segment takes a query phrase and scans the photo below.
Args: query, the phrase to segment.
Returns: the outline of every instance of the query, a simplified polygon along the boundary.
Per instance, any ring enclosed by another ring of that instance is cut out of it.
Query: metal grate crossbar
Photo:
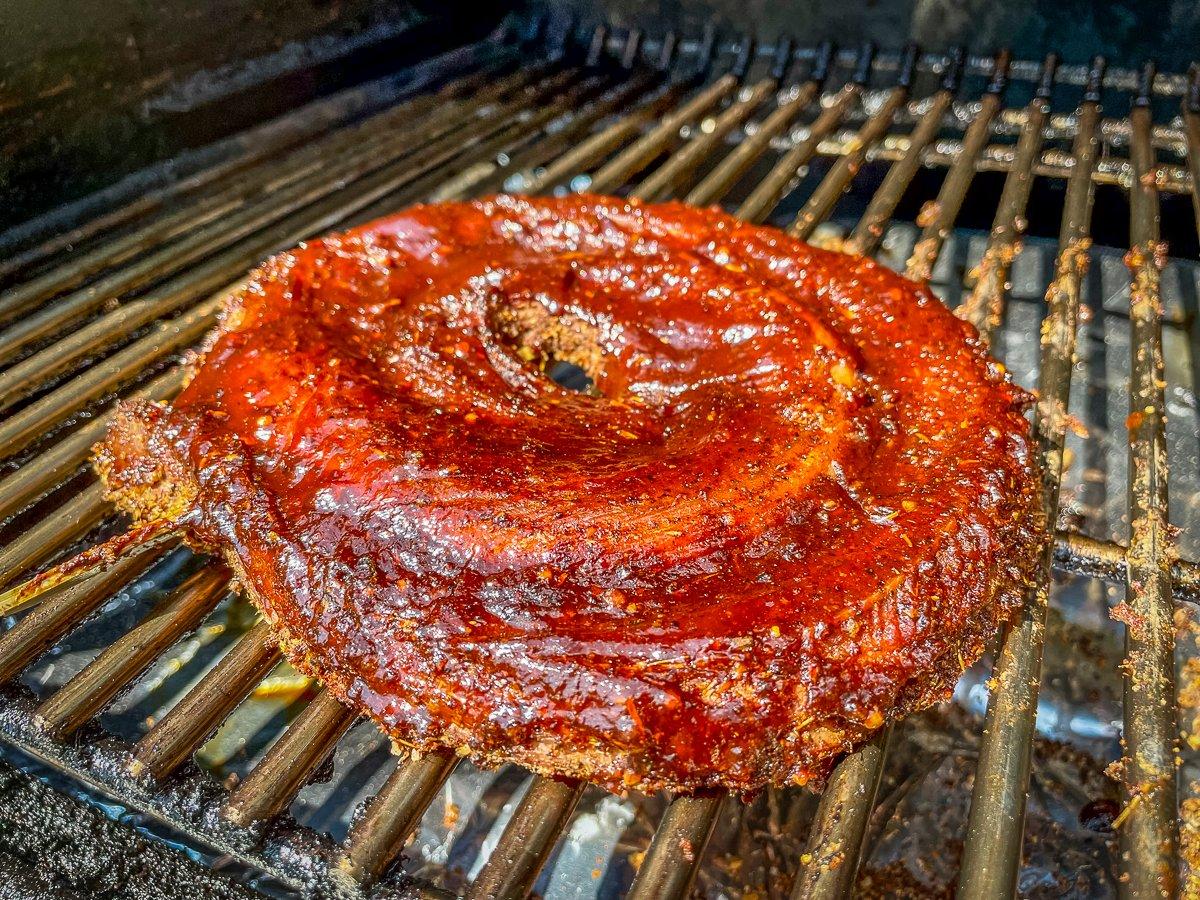
[[[1106,71],[1102,58],[1085,67],[1061,66],[1053,55],[1038,63],[907,50],[897,55],[752,43],[610,35],[604,27],[549,45],[541,37],[492,39],[473,47],[440,88],[320,136],[296,151],[256,152],[193,176],[178,187],[19,252],[0,267],[8,286],[0,295],[0,518],[18,522],[0,551],[0,588],[8,588],[99,532],[114,513],[83,467],[119,396],[169,400],[182,386],[181,355],[214,324],[221,302],[252,264],[274,251],[413,202],[462,198],[501,190],[533,192],[588,190],[729,206],[748,221],[774,221],[791,208],[790,232],[808,240],[818,235],[867,162],[886,168],[867,206],[840,245],[851,252],[877,254],[906,194],[927,166],[945,171],[904,270],[912,279],[929,280],[980,171],[1005,173],[983,260],[967,277],[960,312],[991,340],[1005,316],[1013,261],[1019,253],[1035,180],[1065,182],[1057,256],[1046,294],[1034,428],[1043,471],[1046,520],[1059,521],[1070,393],[1096,185],[1119,185],[1130,198],[1129,540],[1127,547],[1060,530],[1040,562],[1038,582],[998,646],[957,887],[961,897],[1011,896],[1016,891],[1052,572],[1084,573],[1123,585],[1131,619],[1127,637],[1122,889],[1129,897],[1172,896],[1180,889],[1173,619],[1177,606],[1200,599],[1200,569],[1173,555],[1167,503],[1159,213],[1161,193],[1191,193],[1200,223],[1200,77]],[[175,548],[137,548],[103,571],[43,593],[0,635],[0,681],[6,684],[0,736],[44,761],[293,886],[305,881],[285,864],[287,838],[262,832],[327,760],[357,717],[319,691],[232,792],[203,788],[222,811],[221,821],[181,813],[166,785],[281,659],[265,625],[255,625],[133,746],[120,746],[120,771],[100,768],[66,738],[85,726],[182,636],[196,630],[228,591],[228,574],[215,565],[199,569],[66,684],[38,703],[12,685],[24,670]],[[888,750],[887,731],[840,763],[821,799],[790,895],[796,899],[850,896]],[[449,751],[399,761],[319,874],[352,892],[366,889],[386,873],[459,760]],[[515,897],[527,895],[571,822],[585,785],[536,776],[464,896]],[[704,848],[729,799],[716,794],[673,799],[627,891],[634,898],[683,898],[704,862]],[[1113,90],[1130,94],[1128,117],[1105,119],[1100,102]],[[1016,80],[1030,89],[1024,106],[1005,106]],[[1182,104],[1177,119],[1154,121],[1163,100]],[[824,157],[831,163],[805,195],[810,165]],[[1071,90],[1075,111],[1056,113],[1051,100]],[[972,99],[958,96],[971,79],[984,85]]]

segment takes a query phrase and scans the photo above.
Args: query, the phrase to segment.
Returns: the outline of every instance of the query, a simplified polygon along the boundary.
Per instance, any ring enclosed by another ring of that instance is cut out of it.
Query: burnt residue
[[[957,877],[979,743],[979,722],[953,707],[943,707],[905,721],[898,729],[866,843],[872,849],[859,874],[856,896],[871,898],[918,897],[952,897]],[[1101,809],[1117,807],[1116,785],[1105,776],[1103,761],[1070,745],[1038,737],[1033,742],[1034,769],[1024,841],[1024,859],[1017,893],[1023,897],[1109,898],[1117,881],[1115,835],[1101,829]]]
[[[50,896],[71,900],[249,900],[260,895],[241,886],[234,877],[213,873],[208,867],[138,833],[86,805],[17,770],[6,762],[0,762],[0,877],[4,877],[3,897]]]

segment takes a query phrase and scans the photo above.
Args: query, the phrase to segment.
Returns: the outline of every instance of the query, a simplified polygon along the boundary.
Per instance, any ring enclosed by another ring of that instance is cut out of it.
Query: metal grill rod
[[[723,794],[680,796],[672,800],[657,829],[627,896],[629,900],[658,900],[662,898],[678,898],[686,896],[698,872],[703,854],[728,795]]]
[[[647,76],[630,82],[619,94],[592,107],[554,135],[554,140],[538,143],[511,157],[505,154],[489,162],[473,167],[435,193],[431,200],[459,200],[474,195],[503,191],[507,180],[533,177],[526,174],[537,170],[573,144],[575,139],[598,121],[617,110],[626,108],[653,87],[656,80]],[[587,145],[589,139],[585,139],[577,148]]]
[[[835,769],[822,795],[801,860],[802,867],[797,876],[791,896],[792,900],[816,900],[820,898],[840,898],[852,896],[863,846],[885,763],[890,735],[890,726],[839,764]]]
[[[182,635],[195,629],[228,590],[228,573],[216,568],[207,568],[198,572],[182,584],[170,599],[129,632],[112,644],[57,692],[39,706],[34,718],[35,725],[45,734],[61,739],[71,734],[99,711]]]
[[[830,61],[834,52],[833,45],[826,42],[815,61],[806,81],[786,99],[782,99],[774,110],[706,175],[685,197],[685,202],[699,206],[711,204],[724,195],[769,148],[771,141],[793,123],[818,97],[830,70]]]
[[[931,220],[925,227],[908,262],[905,274],[912,280],[926,282],[930,280],[934,263],[957,218],[967,191],[974,176],[976,161],[988,139],[993,121],[1002,106],[1003,96],[1008,84],[1008,70],[1011,60],[1010,51],[1004,50],[997,55],[992,79],[981,101],[980,109],[964,134],[962,148],[948,172],[933,206]]]
[[[1042,78],[1033,99],[1026,108],[1026,117],[1017,145],[1013,164],[1005,181],[986,249],[978,268],[976,284],[959,314],[974,325],[989,344],[995,330],[1001,324],[1007,297],[1007,284],[1011,264],[1020,250],[1020,240],[1025,228],[1025,212],[1033,182],[1033,164],[1040,155],[1044,139],[1044,127],[1050,112],[1050,104],[1058,62],[1058,54],[1050,53],[1045,60]]]
[[[147,774],[154,778],[162,778],[183,763],[216,729],[281,657],[281,652],[273,632],[266,623],[260,622],[238,640],[213,669],[143,736],[134,749],[127,769],[135,778]]]
[[[1124,584],[1127,578],[1126,556],[1129,550],[1119,544],[1072,533],[1059,532],[1054,551],[1055,568],[1063,572],[1096,578],[1112,583]],[[1171,562],[1171,585],[1177,601],[1181,602],[1200,603],[1200,563],[1174,558]]]
[[[853,149],[839,157],[788,229],[788,234],[806,241],[819,223],[825,220],[832,211],[838,199],[856,175],[870,149],[887,134],[893,123],[896,113],[908,100],[919,50],[914,43],[907,47],[897,82],[882,105],[860,129],[853,142]]]
[[[46,596],[38,606],[0,636],[0,683],[6,683],[14,679],[40,655],[104,603],[138,578],[157,560],[165,554],[162,548],[157,547],[120,559],[102,571],[88,578],[59,587]]]
[[[672,81],[663,92],[631,113],[623,114],[617,122],[590,136],[543,168],[540,160],[535,166],[521,169],[509,179],[509,189],[515,192],[540,190],[545,186],[555,184],[567,173],[606,157],[610,152],[636,133],[645,122],[651,120],[700,82],[711,66],[715,45],[710,38],[703,48],[696,70],[685,78]],[[677,43],[674,33],[669,33],[662,43],[658,67],[660,72],[667,73],[674,62]]]
[[[755,110],[777,90],[780,82],[786,75],[792,60],[792,46],[789,40],[781,40],[778,53],[768,77],[761,79],[747,90],[744,97],[733,102],[716,117],[705,121],[687,144],[649,175],[631,191],[630,196],[643,201],[651,201],[669,196],[675,193],[680,185],[729,134],[745,123]],[[754,47],[751,41],[746,47]]]
[[[506,898],[523,898],[529,893],[538,875],[566,826],[586,786],[582,781],[534,776],[488,860],[464,895],[465,900],[502,900]]]
[[[94,444],[104,436],[113,413],[110,409],[97,415],[40,455],[29,461],[0,482],[0,521],[7,519],[50,490],[78,469],[87,459]],[[130,396],[137,399],[168,400],[182,387],[182,370],[175,368],[157,378]]]
[[[668,112],[669,106],[664,107],[665,115],[661,121],[606,163],[587,180],[587,184],[578,188],[600,193],[610,192],[626,182],[631,175],[645,168],[657,155],[678,142],[680,129],[719,103],[737,87],[747,57],[742,54],[731,70],[707,85],[701,86],[698,92],[677,108]],[[709,43],[701,58],[700,65],[696,72],[673,87],[666,97],[669,105],[702,80],[712,62],[713,44]],[[542,184],[549,183],[544,174]]]
[[[509,177],[505,185],[508,190],[517,193],[535,193],[562,181],[567,174],[581,170],[606,157],[614,150],[639,131],[643,124],[654,119],[658,113],[669,107],[677,96],[687,90],[684,84],[676,82],[663,93],[626,115],[610,126],[589,136],[563,155],[544,166],[538,165],[526,168]]]
[[[850,84],[846,85],[829,106],[824,109],[810,128],[807,137],[784,153],[737,210],[736,216],[750,222],[761,222],[786,194],[792,190],[798,182],[803,169],[813,157],[821,140],[839,124],[858,100],[869,79],[875,48],[869,44],[862,49],[859,58],[859,67]]]
[[[245,827],[279,814],[333,750],[337,742],[356,720],[357,714],[343,706],[323,689],[310,702],[242,783],[233,792],[222,810],[223,817],[234,824]]]
[[[1023,829],[1041,671],[1041,661],[1054,549],[1048,546],[1041,556],[1034,589],[1028,595],[1015,623],[1002,634],[994,670],[994,686],[988,705],[977,765],[959,885],[959,895],[965,898],[1011,894],[1015,890],[1023,839]],[[1042,515],[1053,523],[1059,509],[1067,413],[1083,282],[1087,269],[1092,200],[1091,172],[1100,151],[1100,92],[1105,62],[1099,58],[1092,65],[1094,78],[1084,91],[1073,152],[1075,167],[1068,183],[1061,226],[1055,277],[1046,293],[1047,311],[1042,337],[1038,405],[1033,429],[1042,471]]]
[[[457,763],[457,755],[447,750],[438,750],[400,764],[352,828],[337,864],[338,869],[361,886],[368,886],[376,880],[399,853]]]
[[[378,152],[394,141],[393,130],[403,124],[420,126],[426,133],[434,133],[434,123],[452,121],[451,114],[465,116],[507,88],[488,87],[488,77],[496,78],[496,66],[487,66],[483,71],[460,78],[434,94],[417,97],[352,126],[331,131],[280,161],[265,161],[227,181],[218,183],[218,190],[156,218],[139,227],[69,259],[65,263],[25,281],[0,296],[0,315],[11,316],[82,284],[95,274],[130,261],[135,257],[235,211],[252,200],[273,193],[328,166],[330,160],[341,160],[349,150],[359,157],[366,148]],[[522,72],[503,80],[510,85],[527,83],[535,74]],[[471,103],[455,102],[465,95],[471,96]]]
[[[891,166],[846,244],[846,252],[870,256],[877,252],[885,231],[904,193],[921,166],[925,149],[941,130],[947,112],[951,109],[962,75],[964,55],[962,48],[953,49],[947,62],[940,90],[934,95],[927,110],[909,136],[907,148],[902,157]]]
[[[1122,779],[1125,790],[1127,820],[1119,830],[1123,873],[1119,889],[1128,897],[1174,896],[1178,889],[1178,859],[1177,740],[1173,617],[1170,568],[1171,544],[1168,518],[1167,465],[1159,271],[1159,199],[1153,176],[1155,161],[1151,138],[1151,96],[1156,73],[1153,64],[1147,64],[1131,114],[1133,133],[1131,156],[1136,177],[1130,188],[1130,337],[1129,496],[1130,538],[1127,556],[1125,701],[1125,756]]]
[[[231,248],[224,258],[231,258],[224,281],[228,281],[272,248],[300,238],[280,241],[273,230],[262,231],[279,220],[290,236],[296,225],[283,217],[345,190],[347,182],[361,180],[354,190],[368,189],[379,181],[398,186],[426,172],[431,163],[439,166],[445,159],[507,125],[507,117],[519,111],[527,98],[520,95],[477,116],[448,130],[435,139],[411,149],[402,138],[393,140],[386,154],[365,150],[352,154],[282,192],[271,194],[239,213],[199,229],[184,239],[154,252],[79,291],[62,298],[0,332],[0,361],[7,361],[26,346],[101,306],[106,300],[117,297],[190,266],[219,251]],[[569,85],[579,74],[572,69],[553,75],[529,89],[537,101]],[[158,287],[158,292],[168,291],[179,282],[178,278]],[[15,293],[11,291],[0,302],[12,308]]]

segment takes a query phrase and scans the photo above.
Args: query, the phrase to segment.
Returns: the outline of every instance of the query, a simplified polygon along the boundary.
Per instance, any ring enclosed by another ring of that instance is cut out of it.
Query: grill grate
[[[946,170],[904,270],[913,279],[931,278],[980,171],[1006,173],[983,259],[966,277],[961,312],[991,341],[1003,323],[1035,178],[1066,181],[1058,251],[1046,297],[1035,424],[1050,522],[1059,520],[1070,391],[1089,255],[1093,196],[1098,185],[1121,187],[1130,202],[1129,547],[1060,530],[1021,615],[1000,641],[958,883],[962,897],[1012,895],[1017,884],[1052,568],[1124,584],[1129,617],[1126,693],[1122,890],[1130,896],[1169,895],[1177,891],[1178,841],[1173,619],[1177,603],[1200,598],[1200,566],[1174,558],[1169,537],[1159,238],[1160,194],[1190,193],[1200,222],[1200,77],[1105,71],[1102,59],[1087,67],[1019,61],[922,54],[914,47],[897,56],[736,42],[617,39],[598,27],[581,50],[570,32],[547,50],[541,37],[482,42],[444,87],[322,136],[281,159],[262,151],[206,171],[121,213],[108,214],[16,255],[0,269],[14,284],[0,296],[0,451],[7,473],[0,482],[0,519],[12,518],[0,556],[0,587],[11,586],[107,523],[111,510],[80,470],[119,393],[168,400],[182,385],[178,355],[213,325],[221,301],[248,267],[269,252],[418,200],[459,198],[502,189],[536,192],[577,189],[731,205],[743,219],[765,221],[802,196],[810,166],[832,160],[788,226],[799,237],[817,236],[868,163],[888,168],[843,247],[876,255],[905,197],[927,167]],[[227,592],[227,572],[202,567],[57,692],[38,704],[11,682],[117,593],[180,555],[173,547],[138,548],[105,571],[52,590],[0,636],[1,736],[17,747],[297,889],[327,879],[365,888],[383,875],[456,765],[449,751],[401,762],[366,807],[340,849],[311,834],[265,829],[330,756],[356,717],[319,692],[229,795],[193,771],[173,776],[280,659],[264,625],[253,626],[134,747],[103,737],[100,756],[67,741],[185,634],[195,630]],[[890,741],[886,733],[841,763],[819,804],[792,897],[844,898],[852,888]],[[570,821],[585,785],[534,777],[466,897],[521,896],[529,891]],[[695,877],[726,798],[701,795],[671,801],[628,892],[634,898],[684,897]],[[1132,93],[1129,118],[1103,118],[1101,91]],[[1153,110],[1167,98],[1182,100],[1181,118],[1156,124]],[[1011,81],[1032,91],[1024,108],[1005,107]],[[1055,114],[1051,99],[1075,88],[1076,113]],[[956,99],[971,78],[986,81],[974,101]],[[49,266],[73,241],[93,241]]]

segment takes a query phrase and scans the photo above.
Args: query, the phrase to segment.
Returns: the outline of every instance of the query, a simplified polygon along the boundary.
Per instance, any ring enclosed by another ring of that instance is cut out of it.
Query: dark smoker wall
[[[463,0],[0,0],[0,226],[0,230],[115,182],[128,173],[214,141],[350,84],[362,82],[488,33],[510,9],[534,6],[531,2],[483,3]],[[1192,0],[556,0],[535,5],[554,10],[560,20],[573,10],[584,24],[607,18],[616,25],[638,25],[655,34],[669,28],[696,33],[711,19],[730,33],[748,31],[767,41],[783,30],[808,43],[831,38],[846,46],[868,39],[891,48],[912,37],[931,50],[962,42],[983,53],[1007,44],[1023,57],[1036,57],[1053,47],[1075,62],[1104,51],[1114,64],[1134,66],[1151,55],[1165,68],[1183,69],[1200,43],[1200,4]]]
[[[500,7],[452,0],[59,0],[0,0],[0,197],[0,228],[100,188],[143,166],[215,140],[313,99],[485,34],[502,16]]]
[[[1070,61],[1084,61],[1097,52],[1107,54],[1114,65],[1137,66],[1146,58],[1156,58],[1164,69],[1182,70],[1188,66],[1200,45],[1200,4],[1193,0],[697,0],[600,0],[567,0],[559,5],[594,14],[604,10],[614,21],[660,31],[669,22],[697,30],[710,18],[732,31],[746,30],[765,40],[784,30],[805,43],[829,39],[846,46],[869,39],[885,47],[895,47],[910,38],[933,50],[960,43],[982,53],[1007,45],[1024,58],[1034,58],[1056,49]]]

